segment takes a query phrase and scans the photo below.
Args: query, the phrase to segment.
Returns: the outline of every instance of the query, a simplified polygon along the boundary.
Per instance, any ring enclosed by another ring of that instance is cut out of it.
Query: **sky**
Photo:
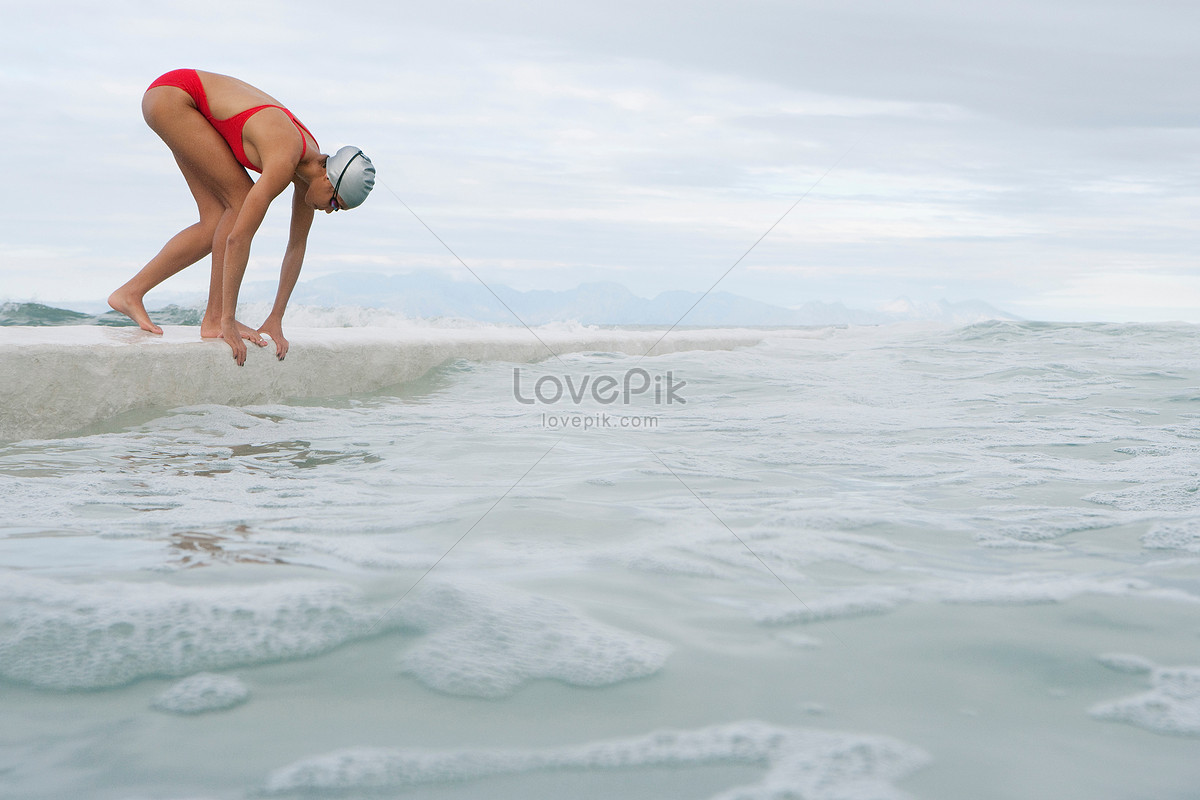
[[[0,300],[37,301],[83,309],[98,305],[195,217],[195,206],[168,150],[141,119],[140,97],[151,80],[172,68],[191,67],[238,76],[280,99],[313,131],[325,152],[354,143],[374,159],[380,183],[363,207],[315,222],[302,280],[343,271],[386,273],[437,269],[459,280],[475,280],[411,214],[406,204],[485,281],[521,289],[569,289],[586,282],[614,281],[647,298],[666,290],[705,291],[727,272],[719,289],[786,307],[819,300],[870,309],[902,296],[919,303],[979,299],[1031,320],[1200,321],[1200,4],[1109,0],[843,2],[575,0],[312,3],[210,0],[27,3],[0,28],[0,132],[7,147],[7,211],[0,219]],[[280,197],[255,241],[247,281],[274,279],[285,242],[288,202]],[[166,282],[158,294],[205,290],[208,267],[203,261]]]

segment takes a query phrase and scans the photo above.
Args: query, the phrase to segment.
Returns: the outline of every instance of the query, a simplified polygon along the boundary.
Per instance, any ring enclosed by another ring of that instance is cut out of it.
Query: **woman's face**
[[[345,208],[344,204],[335,195],[333,186],[324,172],[325,161],[323,159],[321,177],[310,184],[305,197],[306,204],[315,210],[331,213]]]

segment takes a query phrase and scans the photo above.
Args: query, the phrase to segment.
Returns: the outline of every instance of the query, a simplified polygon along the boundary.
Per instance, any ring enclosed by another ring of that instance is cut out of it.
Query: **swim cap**
[[[344,146],[327,159],[326,174],[334,188],[336,196],[344,200],[344,208],[354,208],[362,204],[374,186],[375,170],[372,162],[358,147]]]

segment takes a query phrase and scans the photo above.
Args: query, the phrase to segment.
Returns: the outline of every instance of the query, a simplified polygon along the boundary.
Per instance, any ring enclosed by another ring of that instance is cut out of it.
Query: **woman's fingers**
[[[280,361],[284,360],[289,348],[289,343],[283,335],[281,325],[269,319],[264,325],[258,329],[258,333],[266,335],[275,344],[276,356]]]
[[[243,341],[239,338],[233,338],[225,340],[229,343],[232,350],[234,359],[239,367],[244,365],[246,358],[247,350]]]
[[[246,358],[246,347],[242,338],[244,326],[234,321],[223,321],[221,335],[223,340],[230,346],[235,362],[240,366],[244,365]]]

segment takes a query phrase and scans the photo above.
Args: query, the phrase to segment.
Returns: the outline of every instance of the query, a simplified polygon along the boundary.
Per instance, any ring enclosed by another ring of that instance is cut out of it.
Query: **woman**
[[[152,287],[211,253],[212,267],[208,304],[201,325],[201,337],[222,337],[231,348],[239,367],[246,361],[245,339],[264,347],[263,333],[274,342],[277,356],[282,361],[289,347],[282,333],[282,316],[301,269],[308,235],[315,211],[328,213],[361,205],[373,187],[375,170],[371,161],[355,147],[343,147],[332,158],[320,152],[315,138],[295,116],[266,93],[233,77],[189,69],[170,71],[153,82],[142,99],[144,120],[169,146],[198,205],[200,221],[175,235],[138,274],[109,297],[110,306],[132,318],[143,330],[161,335],[162,329],[151,321],[142,300]],[[290,183],[294,186],[290,230],[274,308],[257,331],[235,320],[238,295],[248,260],[251,242],[272,202]],[[251,181],[247,169],[262,173],[258,181]]]

